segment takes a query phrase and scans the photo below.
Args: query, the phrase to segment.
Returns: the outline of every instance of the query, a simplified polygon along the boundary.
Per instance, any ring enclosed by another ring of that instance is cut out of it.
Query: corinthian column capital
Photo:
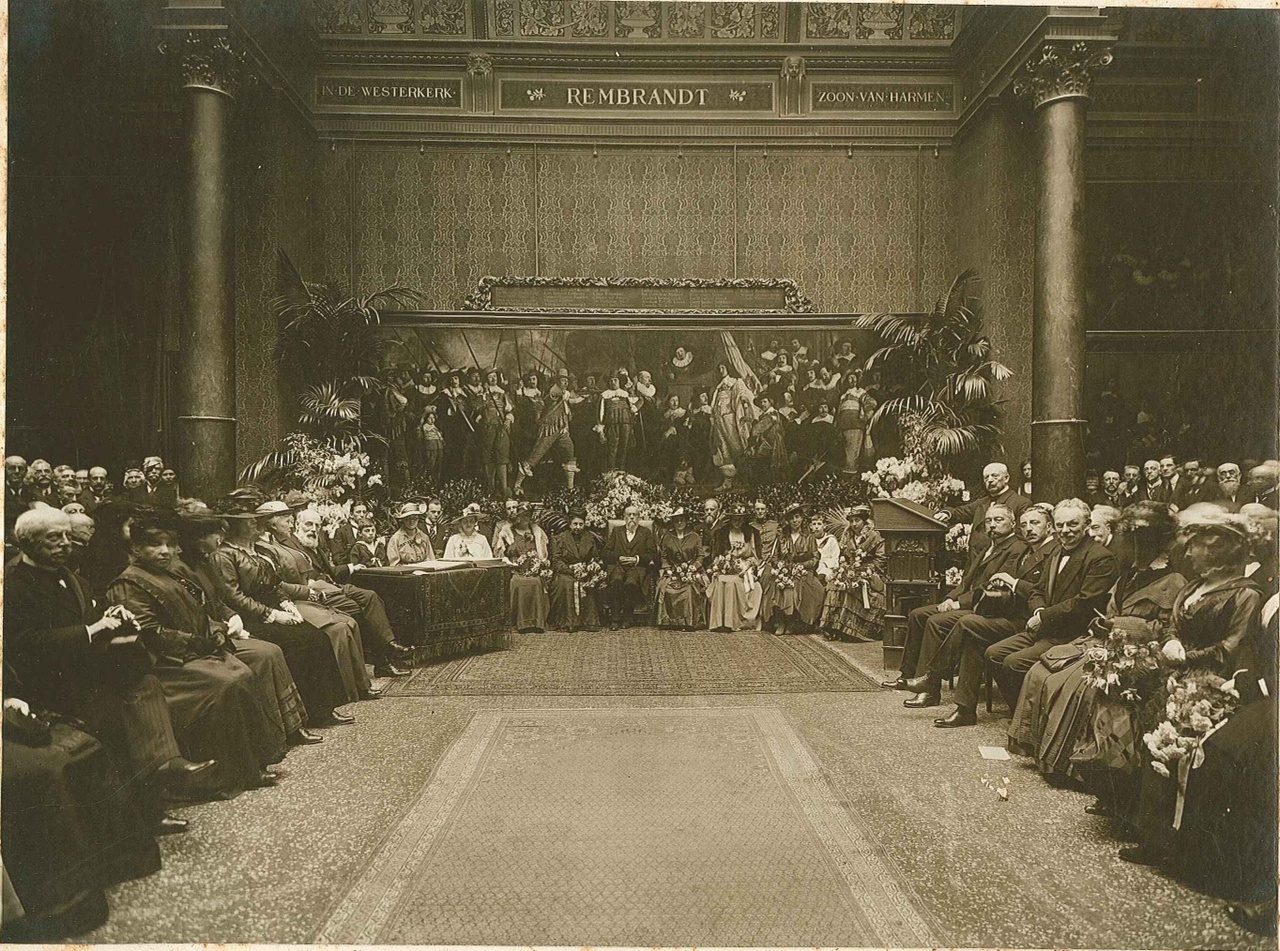
[[[245,52],[225,32],[209,30],[189,30],[160,44],[162,52],[174,57],[179,67],[181,86],[210,89],[234,98],[248,77]]]
[[[1046,41],[1032,56],[1023,69],[1013,88],[1015,95],[1030,97],[1037,109],[1051,102],[1066,98],[1089,98],[1092,71],[1109,65],[1113,58],[1110,46],[1090,41]]]

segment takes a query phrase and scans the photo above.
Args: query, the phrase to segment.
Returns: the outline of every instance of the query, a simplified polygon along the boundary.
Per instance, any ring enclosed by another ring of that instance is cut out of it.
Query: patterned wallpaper
[[[959,144],[956,157],[957,177],[965,185],[958,213],[958,258],[955,270],[973,266],[982,278],[981,294],[987,329],[992,338],[997,358],[1014,371],[1014,378],[1001,386],[999,396],[1003,399],[1005,459],[1011,466],[1030,456],[1036,179],[1035,174],[1035,140],[1027,112],[1019,109],[993,108]],[[946,292],[945,279],[934,295]]]
[[[344,280],[353,245],[358,287],[363,291],[399,281],[423,290],[432,309],[457,309],[482,275],[729,277],[737,277],[793,277],[821,311],[912,309],[934,296],[953,270],[954,190],[949,181],[951,158],[912,150],[876,152],[808,151],[739,150],[736,163],[731,149],[673,151],[566,148],[527,150],[434,149],[421,156],[416,149],[367,147],[351,153],[322,151],[317,163],[316,260],[328,280]]]
[[[312,138],[290,107],[271,90],[259,88],[238,112],[240,142],[249,144],[239,154],[235,254],[237,468],[255,460],[275,445],[283,415],[274,357],[277,327],[270,301],[277,295],[277,248],[283,248],[305,276],[313,272],[308,222],[308,187],[316,151]]]

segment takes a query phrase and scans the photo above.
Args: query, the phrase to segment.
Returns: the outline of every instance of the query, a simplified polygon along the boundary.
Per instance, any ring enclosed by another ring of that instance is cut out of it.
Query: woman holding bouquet
[[[803,506],[795,505],[784,514],[788,527],[779,535],[777,563],[775,573],[776,601],[774,611],[779,634],[803,633],[817,626],[821,616],[825,599],[825,588],[815,573],[821,559],[817,541],[806,528],[806,513]]]
[[[1171,622],[1163,639],[1162,653],[1166,662],[1188,680],[1195,680],[1198,673],[1232,681],[1237,671],[1254,672],[1242,675],[1241,681],[1256,680],[1269,665],[1275,648],[1265,643],[1261,619],[1264,596],[1257,582],[1244,574],[1251,541],[1247,518],[1211,505],[1193,505],[1180,517],[1186,542],[1185,561],[1197,579],[1184,587],[1173,602]],[[1147,759],[1152,768],[1144,769],[1135,822],[1141,845],[1120,850],[1121,859],[1141,864],[1165,864],[1183,851],[1175,821],[1178,816],[1179,787],[1174,775],[1182,766],[1176,760],[1154,763]],[[1148,735],[1148,749],[1155,755],[1161,731],[1169,725],[1163,723]],[[1172,718],[1176,700],[1171,696],[1165,712]]]
[[[850,510],[848,529],[842,546],[840,568],[828,583],[821,627],[829,638],[867,641],[881,638],[886,604],[885,568],[886,564],[885,540],[870,522],[871,511],[867,505],[857,505]]]
[[[760,606],[762,591],[758,576],[760,568],[759,541],[755,529],[748,523],[746,509],[736,509],[725,524],[715,534],[714,559],[709,569],[710,580],[707,592],[709,608],[708,627],[714,631],[760,630]]]
[[[705,587],[698,576],[705,553],[700,533],[692,530],[688,513],[682,508],[677,508],[669,517],[670,530],[662,535],[660,549],[662,565],[657,590],[657,623],[659,627],[671,627],[687,631],[701,629],[705,622]]]
[[[551,585],[549,619],[553,628],[574,632],[581,629],[596,630],[600,624],[597,600],[599,590],[605,579],[599,542],[593,534],[586,530],[586,513],[580,509],[568,512],[569,528],[555,537],[551,547],[551,563],[553,574]]]
[[[520,505],[509,528],[498,535],[496,557],[505,558],[514,568],[510,586],[510,611],[512,625],[519,633],[542,632],[546,628],[549,605],[544,583],[551,575],[547,537],[544,531],[532,523],[532,511],[528,505]]]
[[[1079,778],[1086,769],[1137,762],[1136,745],[1141,732],[1116,727],[1118,713],[1120,722],[1133,723],[1128,710],[1118,711],[1115,706],[1136,707],[1137,698],[1153,686],[1149,672],[1157,662],[1154,645],[1168,622],[1176,595],[1186,581],[1169,563],[1169,551],[1177,534],[1177,523],[1166,503],[1142,502],[1130,507],[1116,528],[1123,540],[1120,544],[1131,566],[1122,571],[1113,587],[1106,612],[1076,641],[1053,649],[1028,672],[1009,729],[1008,749],[1035,757],[1041,773]],[[1123,752],[1114,747],[1117,735],[1126,735],[1131,742]],[[1095,714],[1095,705],[1104,699],[1114,708]],[[1123,782],[1121,775],[1112,775],[1111,787]],[[1103,688],[1110,672],[1117,678]]]

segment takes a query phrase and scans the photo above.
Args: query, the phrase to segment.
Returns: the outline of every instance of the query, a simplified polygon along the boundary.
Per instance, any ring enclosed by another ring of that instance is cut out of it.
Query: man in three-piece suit
[[[608,570],[608,589],[611,629],[616,630],[628,626],[634,610],[643,600],[643,586],[648,569],[658,560],[658,548],[653,531],[639,524],[639,512],[633,504],[624,510],[624,524],[611,530],[603,554],[603,560]]]
[[[1031,504],[1031,500],[1017,493],[1009,485],[1010,478],[1007,466],[1002,463],[991,463],[983,468],[983,483],[987,493],[961,506],[936,512],[934,516],[953,525],[968,521],[971,526],[970,546],[984,548],[987,542],[985,535],[985,516],[988,506],[995,504],[1003,504],[1011,510],[1015,519]]]
[[[988,544],[971,549],[969,560],[961,580],[940,603],[915,608],[909,615],[905,647],[899,678],[884,684],[892,688],[911,690],[914,695],[903,702],[906,707],[936,706],[940,701],[941,678],[954,662],[954,657],[937,657],[939,649],[959,621],[973,612],[974,603],[995,573],[1014,570],[1025,546],[1015,533],[1015,516],[1007,505],[996,503],[987,508],[984,520]]]
[[[986,648],[1021,631],[1029,614],[1028,602],[1049,560],[1058,550],[1049,515],[1041,506],[1033,506],[1024,510],[1018,520],[1023,548],[1012,569],[993,573],[988,581],[988,587],[1002,587],[1010,592],[1010,602],[998,615],[969,613],[960,618],[935,656],[946,659],[951,667],[959,666],[954,699],[958,711],[967,711],[976,722],[976,706]]]

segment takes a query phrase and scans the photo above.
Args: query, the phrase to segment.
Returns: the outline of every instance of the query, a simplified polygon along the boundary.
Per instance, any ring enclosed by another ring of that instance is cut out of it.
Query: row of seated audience
[[[864,507],[854,506],[841,530],[795,506],[775,522],[764,503],[726,513],[715,498],[705,500],[699,521],[679,509],[649,529],[632,508],[603,540],[588,529],[584,512],[567,512],[567,528],[550,539],[526,504],[512,502],[496,526],[474,505],[447,522],[437,501],[397,508],[397,531],[382,544],[367,508],[354,507],[352,523],[325,527],[305,496],[268,499],[240,488],[212,510],[192,499],[170,512],[103,497],[91,517],[28,498],[8,537],[20,551],[7,565],[3,820],[5,869],[26,916],[6,924],[5,937],[45,938],[88,931],[106,916],[103,885],[151,872],[159,865],[154,836],[186,829],[166,806],[274,785],[288,746],[323,741],[315,728],[354,722],[344,706],[380,695],[370,676],[402,676],[411,651],[397,643],[380,597],[349,582],[352,572],[371,564],[496,557],[513,563],[512,620],[518,629],[624,627],[642,610],[665,628],[810,632],[861,640],[879,637],[884,611],[884,544]],[[1165,862],[1200,854],[1189,847],[1209,833],[1239,846],[1212,854],[1232,856],[1235,897],[1258,898],[1258,881],[1274,875],[1274,785],[1274,634],[1263,634],[1262,604],[1275,593],[1275,513],[1255,502],[1192,503],[1178,516],[1170,503],[1145,499],[1123,508],[1069,500],[1035,505],[1012,489],[1003,464],[984,470],[984,496],[940,516],[972,524],[970,560],[959,585],[940,604],[911,613],[901,675],[886,685],[909,690],[908,707],[934,706],[954,673],[956,709],[935,722],[950,728],[973,723],[985,663],[1013,711],[1010,746],[1033,754],[1046,775],[1088,784],[1121,832],[1142,836],[1129,859]],[[1242,684],[1243,708],[1206,745],[1206,770],[1195,772],[1178,834],[1169,835],[1170,786],[1148,766],[1140,736],[1155,723],[1138,722],[1120,740],[1095,728],[1096,690],[1080,674],[1089,641],[1125,624],[1148,624],[1172,669],[1209,668]],[[1250,476],[1253,499],[1275,494],[1276,467]],[[1266,920],[1266,903],[1237,907],[1246,925]],[[74,533],[73,518],[88,520],[90,533]]]
[[[1193,479],[1162,497],[1153,473],[1144,496],[1119,506],[1067,498],[1053,506],[991,491],[969,507],[976,531],[964,575],[942,601],[910,612],[900,673],[883,685],[908,692],[906,708],[938,707],[949,680],[954,708],[932,722],[941,729],[975,725],[984,672],[988,670],[1011,712],[1007,748],[1032,759],[1046,779],[1096,794],[1088,813],[1108,819],[1118,838],[1132,842],[1118,852],[1125,861],[1162,866],[1232,900],[1230,915],[1248,929],[1274,935],[1276,912],[1276,761],[1277,523],[1274,496],[1279,465],[1272,461],[1252,469],[1247,496],[1239,487],[1236,466],[1229,494],[1198,500],[1188,493]],[[1166,715],[1159,690],[1166,676],[1212,673],[1238,692],[1239,708],[1203,742],[1203,763],[1178,778],[1156,761],[1153,733]],[[1095,670],[1099,649],[1118,640],[1125,657],[1138,656],[1148,644],[1159,665],[1140,687],[1100,685]]]

